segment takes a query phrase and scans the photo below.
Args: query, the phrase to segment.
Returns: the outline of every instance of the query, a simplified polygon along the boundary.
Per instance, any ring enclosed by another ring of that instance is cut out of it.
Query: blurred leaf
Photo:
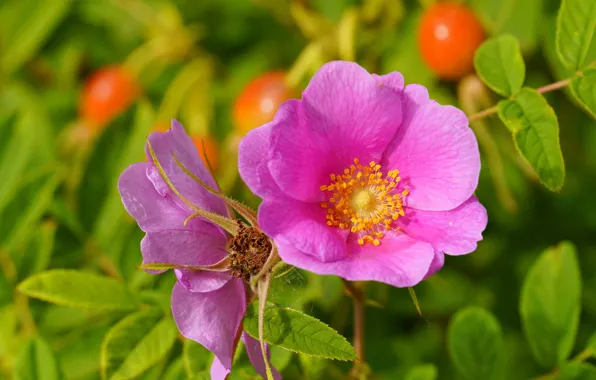
[[[315,357],[305,354],[299,354],[298,357],[300,362],[304,378],[308,380],[313,379],[324,379],[326,370],[330,364],[328,360],[320,357]]]
[[[183,361],[180,357],[179,359],[174,360],[166,370],[161,380],[178,380],[186,378]]]
[[[522,51],[532,51],[536,46],[540,32],[544,22],[543,7],[544,0],[528,0],[518,1],[504,0],[506,1],[494,3],[501,3],[505,6],[511,7],[507,18],[498,24],[496,29],[493,32],[494,35],[511,34],[519,40]]]
[[[474,57],[474,65],[479,76],[490,88],[500,95],[508,97],[519,91],[523,85],[525,74],[525,64],[520,50],[518,41],[512,36],[508,35],[504,35],[499,37],[490,39],[484,42],[477,50]]]
[[[510,17],[514,7],[515,0],[504,0],[500,1],[488,0],[470,0],[470,4],[476,15],[480,18],[491,35],[498,35],[504,24]]]
[[[435,365],[431,364],[423,364],[425,365],[420,365],[413,368],[409,370],[405,380],[436,380],[438,375],[438,371]]]
[[[559,125],[554,111],[548,104],[542,95],[532,89],[524,88],[509,100],[503,100],[499,102],[498,109],[499,116],[512,133],[514,142],[518,151],[534,169],[543,184],[551,191],[557,191],[563,186],[565,175],[565,168],[559,140]]]
[[[39,337],[32,340],[24,347],[20,353],[13,371],[13,376],[15,380],[59,380],[60,378],[56,361],[51,349],[48,345],[42,338]]]
[[[589,49],[596,25],[596,3],[592,0],[563,0],[559,11],[557,20],[556,49],[560,59],[567,67],[575,71],[582,69],[587,54]]]
[[[12,249],[21,244],[31,235],[30,233],[39,220],[51,206],[54,195],[62,181],[64,177],[64,173],[60,170],[50,176],[37,193],[35,197],[28,205],[26,209],[22,211],[18,220],[13,221],[14,225],[11,235],[6,244],[7,249]],[[46,256],[52,252],[46,252]]]
[[[448,346],[449,352],[455,366],[462,375],[468,380],[489,379],[496,373],[500,363],[503,347],[503,340],[500,325],[493,315],[484,309],[476,307],[470,307],[460,311],[453,317],[448,330]]]
[[[76,340],[64,348],[57,352],[58,360],[61,370],[64,375],[65,380],[76,380],[99,379],[100,359],[100,348],[102,341],[108,330],[106,324],[94,324],[89,326],[90,330],[84,332],[80,335],[76,336]]]
[[[288,350],[281,348],[278,346],[270,346],[269,349],[271,356],[270,361],[272,366],[281,372],[289,365],[294,355],[294,353]]]
[[[155,117],[154,112],[150,104],[145,100],[141,100],[136,110],[134,126],[126,142],[126,144],[108,180],[111,185],[108,189],[108,195],[96,220],[94,226],[93,235],[100,248],[113,255],[114,251],[118,250],[113,237],[123,232],[123,224],[130,223],[130,219],[123,206],[117,184],[120,174],[132,163],[141,161],[144,157],[145,140],[150,132],[154,122]],[[121,239],[120,242],[125,243],[125,239]]]
[[[177,335],[177,330],[172,320],[168,317],[164,317],[163,313],[157,309],[148,309],[128,316],[115,325],[107,334],[101,347],[101,361],[102,375],[104,379],[131,379],[138,376],[161,360],[174,345]]]
[[[114,279],[80,271],[56,269],[40,273],[30,277],[21,283],[17,289],[28,296],[61,305],[82,308],[105,310],[133,310],[138,308],[140,304],[138,298],[121,283]]]
[[[2,65],[4,70],[8,73],[15,71],[26,61],[32,57],[42,45],[51,35],[53,30],[57,27],[68,11],[70,6],[71,0],[47,0],[41,7],[36,1],[21,1],[22,7],[27,7],[28,11],[25,18],[19,20],[18,28],[7,42],[3,49],[2,56]]]
[[[187,375],[190,379],[196,373],[209,369],[214,356],[211,352],[198,343],[189,339],[185,339],[183,345],[183,358],[184,368]]]
[[[572,79],[571,84],[571,90],[576,98],[593,118],[596,118],[596,68],[590,68],[583,71],[583,73],[579,74]]]
[[[581,307],[581,282],[579,269],[574,246],[568,242],[564,242],[543,252],[530,269],[524,281],[520,302],[520,311],[524,333],[529,342],[536,360],[545,368],[552,368],[562,363],[568,356],[572,350],[579,321],[579,315]]]
[[[32,243],[24,256],[19,269],[19,278],[24,278],[44,270],[49,266],[54,246],[54,242],[57,225],[54,221],[47,221],[42,223],[37,227],[38,233],[31,237]]]
[[[591,350],[592,352],[592,356],[596,356],[596,333],[593,333],[588,341],[587,347],[586,348]]]
[[[29,160],[33,153],[34,144],[31,137],[35,132],[31,129],[35,126],[34,115],[30,112],[25,112],[20,116],[15,124],[13,135],[7,148],[4,149],[0,158],[0,178],[2,178],[0,189],[0,213],[17,193],[17,190],[22,180],[22,175]]]
[[[346,339],[333,329],[317,319],[293,309],[280,307],[272,304],[267,304],[264,314],[264,338],[267,343],[279,346],[288,350],[324,358],[342,360],[354,360],[356,355],[354,349]],[[252,337],[258,337],[258,304],[254,302],[248,305],[244,321],[244,328]]]
[[[6,306],[0,307],[0,356],[5,358],[14,353],[14,348],[16,341],[17,317],[14,304]]]
[[[596,380],[596,367],[590,364],[584,363],[570,363],[562,366],[559,376],[555,376],[553,380]]]

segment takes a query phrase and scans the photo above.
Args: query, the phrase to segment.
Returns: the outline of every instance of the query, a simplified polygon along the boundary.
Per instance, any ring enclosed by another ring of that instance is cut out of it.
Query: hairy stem
[[[264,342],[264,314],[266,303],[267,296],[270,283],[271,275],[270,273],[266,273],[262,279],[258,283],[258,301],[259,305],[258,312],[258,327],[259,341],[264,362],[266,370],[267,380],[274,380],[273,374],[272,372]]]
[[[355,283],[345,280],[344,281],[345,287],[353,299],[354,311],[354,346],[357,356],[357,365],[364,362],[365,358],[364,348],[365,334],[364,328],[365,310],[365,294]]]

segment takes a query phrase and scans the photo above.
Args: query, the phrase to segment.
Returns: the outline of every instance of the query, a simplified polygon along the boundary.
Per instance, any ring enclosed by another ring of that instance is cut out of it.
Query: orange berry
[[[474,13],[463,5],[454,3],[436,3],[428,8],[422,16],[419,32],[419,47],[423,58],[427,65],[440,77],[444,79],[457,80],[473,70],[473,59],[475,51],[485,38],[484,30]]]
[[[139,87],[134,77],[123,68],[119,66],[109,66],[99,70],[92,75],[86,83],[81,97],[80,110],[82,117],[91,125],[95,128],[100,128],[108,123],[114,118],[127,109],[138,95],[140,91]]]
[[[293,92],[285,83],[285,73],[280,71],[266,73],[253,79],[244,89],[237,98],[233,107],[233,117],[236,129],[239,134],[243,135],[247,133],[251,130],[264,124],[272,120],[277,110],[282,103],[293,97]]]

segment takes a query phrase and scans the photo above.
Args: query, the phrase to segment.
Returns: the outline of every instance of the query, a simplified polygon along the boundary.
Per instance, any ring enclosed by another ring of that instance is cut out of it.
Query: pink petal
[[[404,186],[410,189],[410,193],[406,198],[407,205],[421,210],[436,211],[450,210],[460,205],[472,195],[477,185],[480,167],[480,158],[476,138],[473,132],[468,126],[468,119],[462,111],[452,106],[442,106],[434,102],[426,101],[425,89],[408,86],[405,91],[404,109],[408,110],[394,140],[385,153],[382,165],[387,170],[398,169]]]
[[[329,184],[329,174],[341,172],[357,158],[362,162],[367,163],[373,160],[379,161],[401,122],[402,116],[401,96],[388,87],[380,85],[378,80],[355,63],[338,61],[325,64],[315,75],[303,94],[303,100],[288,101],[280,109],[281,115],[275,119],[272,131],[270,160],[269,167],[275,181],[285,193],[298,200],[311,202],[323,200],[320,185]]]
[[[398,219],[398,224],[407,235],[415,239],[431,243],[435,249],[450,255],[462,255],[472,252],[476,249],[478,241],[482,240],[482,233],[486,227],[488,219],[486,210],[476,197],[472,196],[460,206],[452,210],[446,211],[423,211],[410,208],[405,209],[405,217]]]
[[[155,132],[150,135],[149,139],[158,160],[169,179],[177,190],[190,202],[203,209],[227,216],[227,209],[222,199],[210,193],[201,185],[182,170],[173,157],[174,153],[178,160],[187,170],[211,187],[217,189],[215,181],[202,161],[195,146],[184,130],[181,124],[173,119],[171,129],[165,133]],[[176,202],[182,207],[191,211],[181,200],[176,198]],[[146,152],[149,161],[153,162],[147,145]]]
[[[227,376],[231,371],[231,368],[227,368],[221,363],[217,357],[215,357],[212,363],[212,365],[210,371],[211,380],[226,380]]]
[[[211,292],[219,289],[232,279],[231,275],[227,272],[209,272],[205,271],[201,272],[196,272],[176,269],[175,273],[179,281],[188,291],[202,293]]]
[[[445,260],[445,256],[443,252],[438,250],[435,250],[434,257],[430,265],[430,267],[427,273],[424,277],[425,280],[437,272],[443,267]]]
[[[226,256],[226,248],[227,240],[219,231],[215,226],[208,222],[201,221],[203,230],[165,230],[148,233],[143,239],[141,243],[141,250],[143,254],[144,264],[159,263],[165,263],[183,265],[208,265],[216,263]]]
[[[196,341],[215,354],[218,359],[226,370],[231,369],[235,346],[235,339],[245,311],[246,303],[244,286],[241,280],[233,279],[219,289],[211,292],[203,293],[191,292],[179,283],[175,283],[172,294],[172,310],[174,318],[180,332],[184,337]]]
[[[379,281],[398,287],[406,287],[415,285],[422,280],[427,273],[434,256],[434,251],[430,244],[414,240],[402,233],[388,234],[382,239],[380,246],[376,247],[372,245],[361,246],[355,241],[350,241],[348,257],[332,262],[323,262],[298,250],[289,244],[283,243],[278,244],[280,257],[287,263],[323,275],[336,275],[350,281]]]
[[[398,72],[393,72],[388,74],[380,76],[375,74],[372,75],[374,78],[385,86],[389,87],[391,89],[395,92],[399,93],[403,91],[404,85],[404,78],[402,74]],[[404,113],[407,112],[404,108]]]
[[[239,150],[238,167],[240,175],[253,193],[262,198],[268,196],[275,196],[281,193],[281,191],[271,175],[268,165],[271,133],[275,121],[250,131],[241,141],[239,145]],[[276,120],[280,119],[284,113],[277,111]]]
[[[174,228],[185,229],[184,222],[188,213],[176,206],[175,202],[168,196],[164,197],[159,194],[147,177],[147,171],[151,164],[145,162],[131,165],[121,174],[118,182],[118,186],[124,206],[127,211],[137,222],[140,228],[146,232],[156,232],[165,229],[172,229]]]
[[[265,199],[259,207],[258,218],[261,229],[276,241],[289,244],[298,250],[323,262],[333,261],[343,258],[346,254],[346,245],[347,231],[327,226],[326,221],[326,211],[319,204],[299,202],[288,198]]]
[[[243,332],[242,337],[249,359],[251,363],[257,372],[265,379],[267,378],[265,365],[262,354],[259,340],[253,338],[245,332]],[[279,373],[274,367],[271,368],[274,379],[278,380],[281,379],[281,375]],[[271,356],[267,346],[267,344],[265,344],[268,359]]]

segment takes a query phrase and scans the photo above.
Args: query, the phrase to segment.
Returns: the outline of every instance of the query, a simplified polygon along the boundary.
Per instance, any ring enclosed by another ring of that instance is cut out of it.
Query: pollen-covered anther
[[[249,282],[251,276],[258,274],[263,268],[272,251],[272,241],[261,231],[255,227],[247,226],[238,220],[239,229],[237,235],[232,238],[228,244],[228,251],[230,255],[230,263],[231,275]]]
[[[385,231],[396,230],[393,226],[393,222],[404,215],[403,200],[408,193],[408,189],[398,192],[397,187],[400,179],[398,170],[391,170],[384,174],[381,170],[381,166],[373,161],[366,165],[361,165],[358,159],[354,159],[354,164],[345,169],[342,174],[330,174],[331,184],[323,185],[319,189],[330,193],[327,201],[320,203],[321,207],[327,210],[326,219],[327,225],[349,230],[358,235],[358,243],[362,245],[367,244],[380,245]]]

